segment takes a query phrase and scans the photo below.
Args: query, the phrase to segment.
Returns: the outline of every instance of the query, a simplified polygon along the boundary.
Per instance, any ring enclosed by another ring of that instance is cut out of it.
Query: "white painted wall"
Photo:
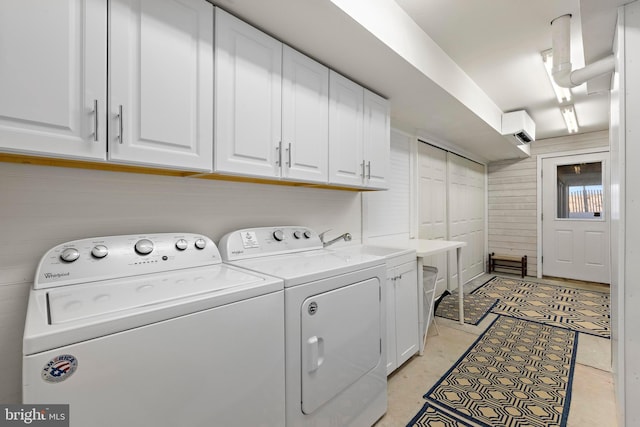
[[[39,259],[49,248],[62,242],[85,237],[138,233],[181,231],[205,234],[217,242],[224,233],[243,227],[279,225],[306,225],[319,231],[333,229],[328,235],[351,232],[356,242],[361,240],[361,194],[356,192],[251,184],[162,176],[0,163],[0,274],[0,358],[3,362],[3,372],[0,384],[0,403],[16,403],[20,402],[22,337],[28,291]]]
[[[640,32],[640,1],[635,1],[619,9],[619,16],[614,50],[617,58],[616,70],[611,100],[611,156],[612,162],[611,182],[612,192],[612,341],[614,374],[619,410],[619,426],[640,426],[640,408],[637,403],[640,399],[640,332],[638,328],[640,321],[640,284],[638,280],[640,276],[640,223],[637,219],[640,215],[640,170],[637,163],[640,158],[640,86]]]
[[[362,194],[363,210],[363,240],[367,243],[375,244],[375,238],[393,236],[407,240],[410,236],[411,226],[411,147],[415,139],[411,136],[396,130],[391,129],[390,166],[388,176],[389,189],[386,191],[366,192]]]

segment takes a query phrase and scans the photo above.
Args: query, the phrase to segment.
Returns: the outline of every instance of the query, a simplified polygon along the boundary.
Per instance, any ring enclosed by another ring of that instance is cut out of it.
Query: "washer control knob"
[[[74,248],[67,248],[65,249],[64,249],[60,256],[60,259],[66,262],[70,263],[75,261],[79,258],[80,254],[78,250]]]
[[[135,243],[134,249],[137,253],[141,255],[147,255],[151,253],[153,251],[154,247],[153,242],[147,239],[142,239]]]
[[[302,236],[302,232],[298,230],[295,230],[293,234],[296,239],[300,239]]]
[[[282,230],[277,230],[273,232],[273,238],[277,241],[282,241],[284,238],[284,234]]]
[[[180,250],[178,251],[183,251],[187,249],[188,245],[188,242],[184,239],[179,239],[175,244],[176,249]]]
[[[204,249],[206,246],[206,242],[204,239],[200,238],[195,241],[195,247],[198,249]]]
[[[102,245],[95,245],[91,251],[91,255],[96,258],[100,259],[106,257],[108,254],[108,249],[106,246]]]
[[[311,231],[307,230],[305,231],[304,232],[304,237],[308,239],[309,237],[310,239],[312,235]]]

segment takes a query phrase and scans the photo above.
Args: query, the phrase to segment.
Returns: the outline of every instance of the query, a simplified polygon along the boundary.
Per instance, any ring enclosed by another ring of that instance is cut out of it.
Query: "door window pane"
[[[602,176],[602,162],[594,162],[592,163],[580,163],[569,165],[557,166],[557,218],[583,219],[602,219],[604,215]]]

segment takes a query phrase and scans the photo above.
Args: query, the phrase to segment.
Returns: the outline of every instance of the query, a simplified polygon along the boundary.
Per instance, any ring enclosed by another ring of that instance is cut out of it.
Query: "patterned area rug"
[[[490,298],[477,294],[465,294],[463,298],[464,300],[464,322],[468,324],[477,325],[481,322],[498,301],[496,298]],[[459,320],[458,299],[458,293],[454,292],[444,297],[441,301],[435,313],[436,316],[453,320]]]
[[[443,411],[427,403],[408,425],[407,427],[417,426],[418,427],[472,427],[471,425],[450,415]]]
[[[522,280],[500,277],[494,277],[476,290],[472,294],[486,297],[500,299],[491,312],[523,319],[531,320],[596,336],[610,338],[610,297],[608,293],[535,283]]]
[[[440,379],[424,397],[431,403],[437,404],[462,421],[475,425],[493,427],[501,426],[508,427],[534,426],[539,427],[562,427],[566,425],[571,397],[570,393],[575,364],[578,334],[574,331],[510,317],[499,316],[491,325],[444,376]],[[419,424],[421,417],[415,416],[415,425],[430,425]]]

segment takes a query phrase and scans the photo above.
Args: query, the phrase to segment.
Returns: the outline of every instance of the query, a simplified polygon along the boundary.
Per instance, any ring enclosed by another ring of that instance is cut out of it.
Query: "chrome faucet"
[[[324,235],[331,230],[327,230],[319,234],[319,237],[323,245],[323,247],[327,247],[339,241],[339,240],[350,241],[352,240],[352,235],[348,232],[341,235],[333,239],[326,242],[324,240]]]

